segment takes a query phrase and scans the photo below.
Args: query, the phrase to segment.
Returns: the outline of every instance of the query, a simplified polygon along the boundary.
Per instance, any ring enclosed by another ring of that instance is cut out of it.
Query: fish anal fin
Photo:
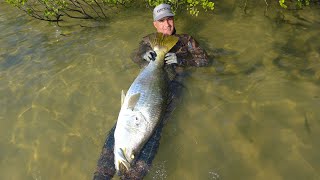
[[[124,102],[125,96],[124,90],[122,90],[121,93],[121,106],[122,106]]]

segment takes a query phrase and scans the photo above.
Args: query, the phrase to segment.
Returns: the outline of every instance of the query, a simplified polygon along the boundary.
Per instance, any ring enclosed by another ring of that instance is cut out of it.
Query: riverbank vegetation
[[[213,11],[215,7],[214,3],[216,0],[150,0],[140,0],[136,1],[132,0],[6,0],[6,2],[19,9],[34,18],[41,20],[53,22],[60,22],[67,18],[84,19],[96,19],[94,20],[107,19],[114,11],[118,12],[127,8],[137,7],[144,8],[148,8],[151,10],[157,5],[163,3],[171,4],[175,13],[186,12],[197,17],[202,11]],[[313,0],[260,0],[265,2],[266,8],[272,3],[277,3],[280,8],[287,9],[300,9],[313,3],[319,3],[319,1]],[[245,5],[251,0],[242,0]]]

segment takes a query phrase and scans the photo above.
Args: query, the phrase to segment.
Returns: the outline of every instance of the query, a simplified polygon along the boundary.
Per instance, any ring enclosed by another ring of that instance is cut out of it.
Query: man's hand
[[[172,63],[178,64],[178,60],[176,54],[174,53],[168,53],[165,55],[165,59],[164,59],[166,64],[174,64]]]
[[[147,61],[150,62],[150,61],[154,61],[157,55],[155,51],[151,50],[148,51],[144,54],[143,54],[142,58]]]

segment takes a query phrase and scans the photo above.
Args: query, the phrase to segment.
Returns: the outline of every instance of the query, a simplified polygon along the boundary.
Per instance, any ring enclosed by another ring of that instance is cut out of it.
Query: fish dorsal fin
[[[122,90],[121,93],[121,106],[122,106],[124,102],[125,96],[124,90]]]
[[[150,34],[149,38],[152,49],[155,50],[156,48],[163,49],[163,50],[165,54],[170,51],[171,48],[177,43],[179,38],[175,36],[169,35],[165,35],[161,33],[156,33],[151,35]]]
[[[140,97],[140,93],[136,93],[138,94],[135,94],[129,97],[128,105],[128,109],[129,109],[133,110],[137,103]]]

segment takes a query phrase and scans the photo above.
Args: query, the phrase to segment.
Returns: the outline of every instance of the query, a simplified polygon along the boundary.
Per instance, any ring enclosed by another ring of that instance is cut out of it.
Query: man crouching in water
[[[162,128],[168,119],[169,116],[179,101],[183,87],[182,82],[184,76],[185,78],[185,72],[183,71],[183,67],[194,66],[196,67],[207,66],[209,63],[208,57],[205,51],[201,48],[196,40],[192,36],[185,34],[176,34],[174,23],[174,14],[172,13],[170,5],[166,4],[160,4],[153,9],[153,23],[158,33],[162,33],[166,35],[172,35],[178,37],[179,39],[175,46],[165,55],[165,69],[170,79],[169,88],[169,103],[164,117],[155,131],[143,148],[137,159],[131,167],[129,171],[122,175],[120,179],[141,179],[146,175],[150,168],[158,148],[160,140]],[[114,136],[115,124],[114,127],[110,130],[102,150],[93,179],[98,180],[102,180],[111,179],[115,173],[113,147],[114,149]],[[156,54],[152,49],[149,39],[149,35],[144,37],[140,43],[139,48],[132,53],[132,60],[141,67],[146,66],[150,61],[155,60]]]

